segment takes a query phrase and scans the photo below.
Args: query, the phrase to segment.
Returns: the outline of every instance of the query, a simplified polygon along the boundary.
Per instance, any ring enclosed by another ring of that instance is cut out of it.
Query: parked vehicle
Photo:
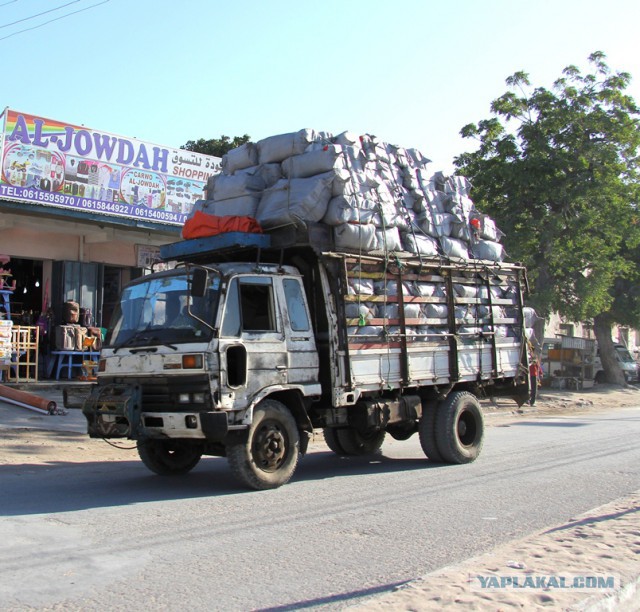
[[[298,240],[269,235],[233,233],[163,246],[162,258],[182,262],[176,268],[136,279],[125,288],[102,350],[96,382],[83,408],[91,437],[136,439],[140,458],[151,471],[163,475],[185,474],[205,455],[227,456],[232,472],[247,488],[270,489],[288,482],[315,431],[322,428],[328,448],[341,456],[378,452],[387,433],[400,441],[418,433],[424,454],[433,461],[462,464],[476,460],[483,446],[484,426],[479,397],[512,396],[519,405],[529,400],[529,369],[522,310],[525,270],[517,264],[462,262],[400,254],[389,257],[335,252],[322,240]]]
[[[640,381],[639,370],[639,365],[633,357],[627,347],[621,344],[614,345],[615,350],[616,360],[621,368],[627,383],[634,383]],[[597,383],[603,383],[605,379],[600,355],[598,349],[594,362],[594,372],[595,370],[594,381]]]

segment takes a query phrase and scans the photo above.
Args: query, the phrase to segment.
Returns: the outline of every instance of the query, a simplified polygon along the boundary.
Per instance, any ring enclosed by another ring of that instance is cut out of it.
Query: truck
[[[523,314],[526,273],[521,264],[454,260],[401,253],[365,254],[335,250],[318,225],[317,232],[290,230],[266,234],[237,232],[180,241],[161,247],[161,257],[175,266],[137,279],[126,285],[104,341],[97,372],[97,380],[83,406],[90,437],[135,439],[139,457],[148,469],[159,475],[182,475],[192,470],[203,456],[226,457],[232,473],[247,489],[272,489],[289,482],[314,436],[322,434],[329,449],[338,455],[355,456],[379,452],[386,435],[403,441],[417,434],[427,460],[462,465],[478,459],[485,438],[481,399],[507,396],[520,405],[529,400],[529,358]]]
[[[614,344],[615,358],[623,373],[624,377],[626,383],[636,383],[640,381],[640,367],[625,344]],[[597,385],[605,382],[605,374],[601,360],[599,347],[596,352],[596,356],[594,362],[594,372],[595,370],[594,381]]]

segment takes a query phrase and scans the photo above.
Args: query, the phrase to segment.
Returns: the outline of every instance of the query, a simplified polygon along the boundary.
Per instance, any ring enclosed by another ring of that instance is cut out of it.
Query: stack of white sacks
[[[217,216],[246,216],[255,218],[265,231],[290,224],[322,223],[333,226],[335,249],[362,254],[401,252],[463,260],[503,261],[504,253],[500,240],[502,235],[491,218],[478,212],[469,197],[470,183],[463,177],[428,172],[429,160],[418,151],[389,145],[370,135],[359,137],[347,132],[335,136],[307,129],[298,132],[273,136],[254,143],[250,142],[228,152],[222,159],[222,173],[209,179],[205,199],[197,202],[191,214],[198,210]],[[455,314],[458,334],[464,339],[488,333],[504,340],[518,336],[521,323],[510,317],[517,312],[506,305],[516,303],[516,287],[497,282],[489,288],[478,288],[471,283],[454,285],[458,303]],[[400,334],[400,328],[391,324],[378,325],[380,320],[395,321],[399,319],[397,303],[368,301],[367,296],[393,295],[395,284],[352,280],[348,291],[363,298],[347,305],[346,317],[350,320],[349,335],[368,341]],[[402,289],[406,295],[433,298],[428,302],[405,305],[405,318],[421,324],[408,327],[406,332],[416,340],[426,340],[449,333],[444,285],[437,283],[414,283]]]
[[[504,254],[500,239],[502,235],[491,218],[477,211],[469,196],[470,183],[461,176],[446,177],[441,172],[431,173],[427,170],[430,161],[415,149],[405,149],[385,143],[370,135],[359,137],[347,132],[334,136],[305,128],[297,132],[268,137],[256,143],[247,143],[228,152],[222,159],[223,173],[210,178],[206,191],[207,199],[198,201],[191,214],[199,210],[217,216],[247,216],[255,218],[265,230],[294,223],[320,222],[332,226],[336,249],[360,253],[385,252],[407,252],[426,256],[503,261]]]

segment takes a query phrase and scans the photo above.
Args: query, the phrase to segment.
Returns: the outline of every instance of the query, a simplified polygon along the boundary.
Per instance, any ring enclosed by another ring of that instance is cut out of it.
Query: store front
[[[2,164],[0,183],[0,258],[2,269],[0,313],[0,370],[5,380],[39,380],[56,375],[62,352],[82,353],[86,343],[81,339],[71,346],[67,337],[62,347],[59,326],[72,326],[78,334],[108,327],[122,287],[131,280],[150,270],[158,256],[161,245],[179,240],[181,227],[195,201],[201,197],[207,179],[220,170],[220,159],[142,142],[6,109],[0,116],[0,160]],[[76,304],[81,317],[69,321],[67,304]],[[29,350],[17,345],[15,340],[20,334],[29,340]],[[27,354],[29,366],[24,368],[19,362],[21,353]],[[32,368],[34,343],[37,347],[36,368]],[[12,346],[6,341],[9,334],[14,340]],[[74,365],[73,374],[83,371]]]

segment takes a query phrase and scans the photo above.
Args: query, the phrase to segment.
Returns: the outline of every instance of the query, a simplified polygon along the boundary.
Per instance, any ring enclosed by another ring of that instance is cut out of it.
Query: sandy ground
[[[454,566],[443,568],[416,580],[391,593],[373,599],[349,610],[384,611],[477,610],[481,611],[532,610],[640,610],[640,513],[640,490],[626,497],[522,539],[516,540]],[[118,449],[102,441],[89,439],[86,434],[42,429],[10,428],[0,418],[0,465],[12,465],[18,468],[38,464],[82,463],[86,461],[137,461],[137,454],[133,442],[125,440],[117,442]],[[591,390],[579,391],[541,390],[535,406],[518,409],[512,401],[483,402],[488,427],[497,426],[514,420],[559,415],[576,415],[613,408],[640,405],[640,389],[600,386]],[[564,575],[584,575],[587,570],[605,576],[615,575],[621,579],[614,593],[560,589],[531,589],[491,590],[481,587],[479,576],[490,586],[498,584],[489,579],[517,578],[527,585],[526,579]],[[312,444],[324,444],[320,435]]]
[[[382,612],[454,610],[458,611],[567,610],[596,612],[607,611],[640,612],[640,490],[630,495],[554,526],[498,547],[482,555],[436,571],[413,581],[391,593],[372,599],[364,605],[352,607],[350,611]],[[584,414],[613,408],[637,406],[640,402],[640,390],[634,387],[623,389],[602,385],[596,388],[578,392],[543,389],[534,407],[514,408],[512,403],[486,403],[487,425],[497,425],[523,418]],[[581,578],[587,576],[616,577],[615,589],[576,590],[555,588],[554,580],[564,576],[569,581],[575,576]],[[482,588],[482,584],[496,586],[509,579],[516,579],[524,588],[505,590]],[[528,588],[537,579],[549,579],[552,588]]]

